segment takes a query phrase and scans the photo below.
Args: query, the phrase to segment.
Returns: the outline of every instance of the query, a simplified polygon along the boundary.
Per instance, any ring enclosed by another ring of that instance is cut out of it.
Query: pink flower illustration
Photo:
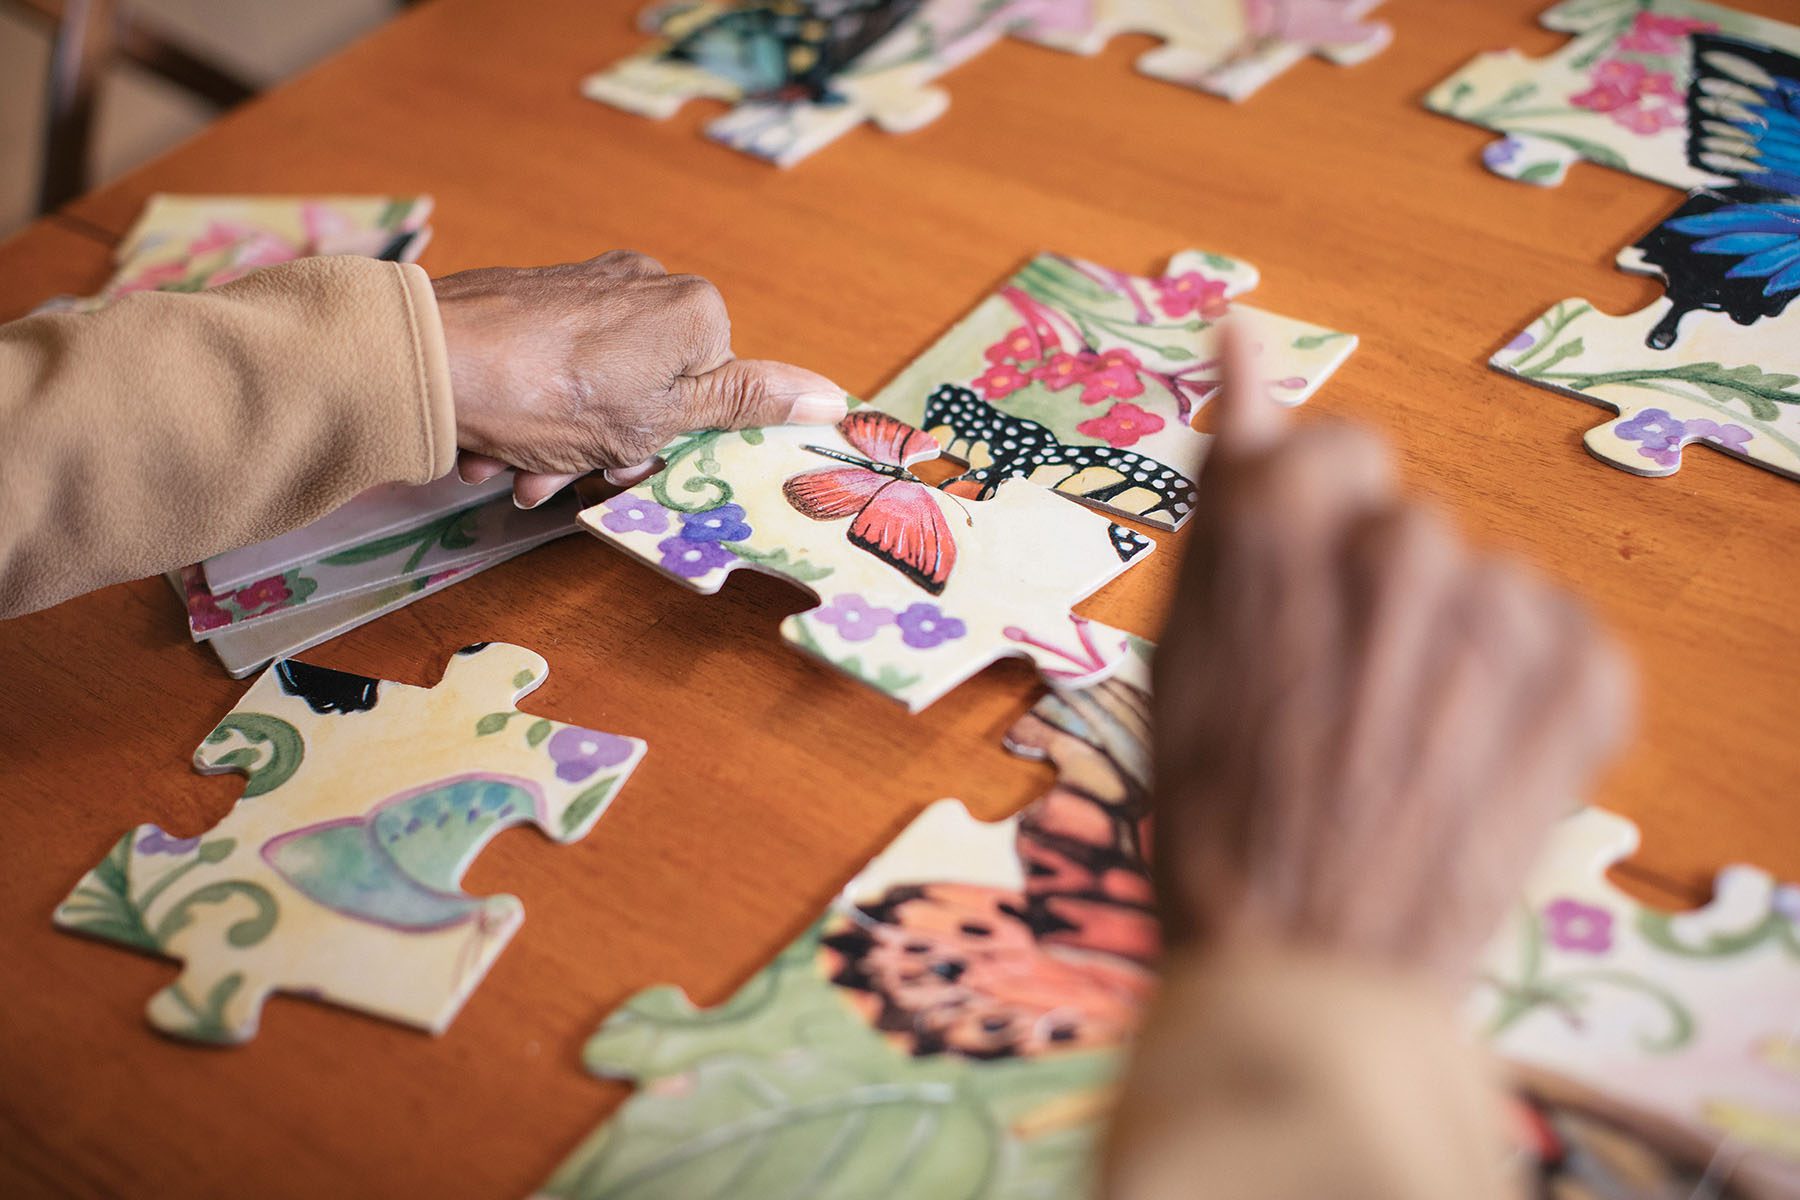
[[[1640,11],[1635,17],[1631,29],[1616,43],[1619,50],[1665,56],[1683,53],[1685,40],[1692,33],[1717,31],[1717,25],[1712,22]]]
[[[1546,935],[1551,944],[1564,951],[1600,955],[1611,948],[1613,915],[1605,909],[1563,896],[1547,904],[1542,911]]]
[[[1196,312],[1203,320],[1213,321],[1223,317],[1229,309],[1229,300],[1226,295],[1227,284],[1222,280],[1211,279],[1196,270],[1152,280],[1158,294],[1157,303],[1167,317],[1178,318]]]
[[[1612,57],[1599,63],[1590,75],[1590,88],[1570,97],[1571,105],[1609,115],[1614,122],[1635,133],[1650,136],[1684,121],[1682,97],[1671,72],[1653,71],[1639,61]],[[1652,105],[1641,103],[1653,99],[1662,100],[1661,104]]]
[[[277,575],[255,582],[234,593],[233,600],[244,614],[249,615],[261,609],[278,607],[292,598],[292,592],[283,576]]]
[[[989,401],[1001,399],[1027,386],[1032,377],[1012,363],[996,362],[985,372],[973,381],[973,386]]]
[[[996,364],[1008,362],[1027,363],[1037,360],[1041,354],[1041,349],[1037,338],[1030,329],[1020,326],[986,349],[984,353],[988,361]]]
[[[1614,122],[1635,133],[1642,135],[1653,135],[1663,130],[1683,125],[1686,119],[1681,111],[1671,106],[1639,107],[1635,105],[1614,111],[1610,116]]]
[[[1031,377],[1044,383],[1053,391],[1061,391],[1073,384],[1084,380],[1089,372],[1088,366],[1083,360],[1095,357],[1085,352],[1079,356],[1059,351],[1032,371]]]
[[[1080,398],[1082,403],[1092,405],[1111,399],[1127,399],[1141,395],[1146,390],[1141,376],[1142,363],[1130,350],[1114,349],[1095,355],[1083,355],[1089,369]]]
[[[1129,402],[1113,404],[1104,415],[1081,423],[1077,427],[1078,432],[1087,436],[1100,438],[1115,448],[1129,447],[1143,437],[1159,432],[1165,425],[1163,418]]]

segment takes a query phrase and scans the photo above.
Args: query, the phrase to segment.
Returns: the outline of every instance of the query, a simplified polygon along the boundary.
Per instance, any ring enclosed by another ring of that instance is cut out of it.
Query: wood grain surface
[[[1592,460],[1579,442],[1603,411],[1490,372],[1485,357],[1552,302],[1577,294],[1619,313],[1654,300],[1657,285],[1613,270],[1613,255],[1675,204],[1666,187],[1583,165],[1561,189],[1536,190],[1490,177],[1477,160],[1491,134],[1423,111],[1421,94],[1478,50],[1510,45],[1541,54],[1562,41],[1531,23],[1538,0],[1393,0],[1383,11],[1399,35],[1385,55],[1349,71],[1308,60],[1240,107],[1135,75],[1129,63],[1150,40],[1124,37],[1091,61],[1005,43],[949,76],[950,112],[906,138],[864,129],[786,173],[705,142],[696,130],[719,106],[702,102],[661,124],[581,100],[576,80],[639,45],[630,4],[571,0],[433,0],[135,173],[0,246],[0,317],[102,281],[108,249],[152,193],[430,192],[439,201],[428,269],[556,262],[627,245],[717,281],[731,304],[740,354],[797,360],[867,395],[1036,250],[1053,248],[1139,272],[1190,245],[1248,258],[1264,273],[1253,304],[1361,334],[1362,348],[1302,415],[1361,420],[1392,437],[1408,485],[1448,506],[1483,545],[1525,553],[1588,596],[1636,653],[1643,681],[1642,735],[1593,799],[1637,819],[1645,842],[1628,875],[1640,891],[1698,903],[1719,865],[1745,860],[1800,879],[1800,749],[1787,708],[1800,673],[1796,483],[1695,447],[1670,480],[1640,480]],[[450,1032],[438,1040],[334,1008],[277,998],[249,1047],[207,1052],[161,1040],[144,1026],[141,1007],[174,966],[52,931],[51,908],[133,822],[192,835],[221,818],[241,782],[190,773],[190,751],[242,691],[186,633],[177,601],[159,579],[118,586],[0,627],[0,935],[9,947],[0,1030],[0,1195],[523,1196],[624,1093],[581,1074],[577,1051],[604,1014],[636,988],[671,981],[710,1003],[755,971],[913,812],[946,795],[999,818],[1044,789],[1049,770],[1005,755],[998,739],[1040,688],[1022,664],[1000,664],[917,717],[788,649],[775,626],[809,599],[783,583],[739,572],[718,597],[696,597],[594,540],[572,537],[309,652],[311,662],[423,685],[456,646],[479,640],[515,640],[547,655],[553,674],[526,710],[649,740],[647,761],[588,839],[560,848],[529,830],[504,834],[469,871],[468,890],[519,894],[528,920]],[[1163,550],[1082,608],[1145,635],[1157,632],[1181,538],[1162,537]],[[1739,7],[1793,17],[1792,3],[1764,0]]]

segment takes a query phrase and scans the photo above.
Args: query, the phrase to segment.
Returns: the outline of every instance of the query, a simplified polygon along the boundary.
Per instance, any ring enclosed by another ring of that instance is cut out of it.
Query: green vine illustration
[[[237,844],[233,838],[217,838],[195,845],[184,861],[168,870],[134,897],[131,876],[133,843],[142,829],[125,834],[57,910],[58,923],[83,934],[113,941],[144,951],[171,955],[170,942],[193,923],[198,908],[240,898],[250,901],[254,912],[233,922],[225,931],[225,942],[238,950],[253,947],[269,937],[279,919],[279,906],[269,891],[257,883],[241,880],[216,880],[179,897],[157,920],[150,919],[150,910],[178,882],[200,866],[217,864],[229,856]],[[176,984],[165,990],[192,1016],[194,1023],[188,1035],[205,1041],[228,1041],[222,1012],[243,979],[235,972],[220,980],[199,1004]]]
[[[1772,907],[1760,921],[1747,929],[1733,933],[1711,933],[1699,944],[1683,940],[1676,931],[1673,923],[1681,914],[1645,909],[1639,913],[1636,924],[1637,931],[1647,942],[1668,953],[1691,959],[1717,959],[1736,956],[1756,948],[1766,941],[1776,943],[1788,956],[1800,959],[1800,928],[1794,920]]]
[[[1049,255],[1042,255],[1028,263],[1014,278],[1013,284],[1032,298],[1062,314],[1075,324],[1089,347],[1102,343],[1102,332],[1145,349],[1173,362],[1195,358],[1195,352],[1187,346],[1150,340],[1145,333],[1194,333],[1207,329],[1211,323],[1199,318],[1148,323],[1133,317],[1114,316],[1096,307],[1116,305],[1121,297],[1065,261]],[[1210,266],[1217,260],[1228,268],[1234,264],[1215,255],[1205,257]]]
[[[249,712],[234,712],[226,717],[205,739],[205,745],[214,746],[226,742],[235,734],[250,744],[224,753],[201,765],[214,770],[241,768],[248,779],[240,797],[250,799],[266,794],[286,782],[298,769],[304,757],[304,741],[298,730],[290,723],[272,715]]]
[[[1636,993],[1656,1003],[1666,1015],[1669,1029],[1660,1035],[1647,1033],[1640,1036],[1640,1045],[1650,1053],[1669,1053],[1689,1043],[1696,1030],[1692,1014],[1680,1000],[1661,986],[1629,972],[1604,968],[1577,969],[1552,975],[1546,972],[1543,925],[1538,915],[1527,909],[1521,915],[1523,934],[1520,945],[1520,962],[1516,980],[1484,975],[1481,981],[1499,993],[1499,1007],[1482,1034],[1488,1039],[1497,1039],[1524,1017],[1541,1008],[1551,1008],[1572,1024],[1578,1024],[1594,987],[1605,986]]]
[[[731,484],[717,475],[721,466],[714,452],[718,440],[728,435],[725,430],[704,430],[687,435],[672,443],[660,453],[665,468],[650,480],[652,495],[662,507],[681,513],[703,512],[731,502],[735,494]],[[711,495],[690,503],[674,498],[669,489],[679,466],[690,460],[698,473],[687,478],[681,483],[682,491],[700,493],[712,489]],[[760,431],[752,430],[758,437],[749,440],[754,444],[762,439]]]
[[[1646,367],[1600,372],[1585,372],[1555,369],[1586,354],[1586,347],[1580,335],[1561,340],[1574,324],[1594,310],[1586,303],[1562,302],[1539,320],[1543,330],[1535,343],[1512,360],[1498,363],[1522,378],[1581,393],[1608,386],[1628,386],[1658,392],[1711,409],[1732,421],[1753,424],[1758,432],[1800,458],[1800,444],[1773,424],[1782,418],[1782,405],[1800,405],[1800,376],[1767,372],[1753,365],[1727,367],[1717,362],[1687,363],[1670,367]]]
[[[418,569],[426,554],[435,548],[451,551],[466,549],[476,545],[475,528],[481,505],[476,505],[447,515],[429,523],[370,541],[324,557],[319,561],[334,566],[355,565],[382,559],[408,549],[412,552],[398,569],[400,573],[410,573]]]

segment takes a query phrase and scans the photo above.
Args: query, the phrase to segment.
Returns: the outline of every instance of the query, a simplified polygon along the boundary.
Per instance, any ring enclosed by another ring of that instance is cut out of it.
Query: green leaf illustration
[[[552,732],[553,726],[549,720],[539,719],[532,724],[526,731],[525,738],[527,745],[534,748],[540,744]]]
[[[617,776],[609,776],[590,787],[573,799],[565,810],[560,822],[560,830],[564,837],[570,836],[587,821],[606,799],[617,783]]]
[[[243,712],[229,714],[205,739],[205,745],[221,745],[236,735],[249,744],[217,756],[211,760],[214,766],[241,768],[248,778],[240,797],[249,799],[266,794],[285,783],[298,769],[304,757],[304,740],[298,730],[286,720],[267,714]]]
[[[477,736],[486,736],[499,732],[504,729],[511,718],[520,714],[516,710],[490,713],[482,717],[477,721],[475,729]]]

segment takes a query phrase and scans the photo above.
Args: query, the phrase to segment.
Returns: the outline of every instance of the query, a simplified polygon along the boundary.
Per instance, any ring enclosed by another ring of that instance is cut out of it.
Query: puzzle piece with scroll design
[[[529,716],[515,706],[549,674],[544,658],[519,646],[493,642],[457,652],[437,685],[424,689],[282,660],[262,675],[194,753],[201,773],[239,772],[247,777],[242,797],[216,826],[197,837],[179,838],[148,824],[127,833],[55,911],[58,927],[184,961],[181,976],[150,999],[150,1024],[166,1034],[201,1042],[237,1044],[255,1035],[264,1001],[275,990],[317,998],[437,1032],[443,1032],[523,920],[522,906],[512,895],[471,897],[457,886],[466,867],[496,833],[527,822],[564,844],[585,836],[642,757],[643,742]]]
[[[578,520],[586,529],[702,594],[716,593],[732,570],[751,569],[788,579],[810,590],[822,603],[784,620],[780,631],[790,643],[918,711],[1002,656],[1026,657],[1054,679],[1102,678],[1125,658],[1126,635],[1073,615],[1070,608],[1153,549],[1153,542],[1027,481],[1010,479],[987,500],[961,499],[920,482],[909,468],[941,453],[932,437],[879,410],[862,406],[835,426],[784,426],[738,432],[707,431],[681,438],[661,452],[666,468],[638,486],[583,511]]]
[[[709,137],[782,166],[790,166],[866,121],[892,134],[913,131],[936,119],[949,105],[949,95],[932,81],[1009,35],[1080,53],[1096,53],[1115,33],[1138,32],[1160,36],[1168,44],[1139,58],[1139,69],[1151,75],[1239,100],[1310,52],[1347,64],[1377,52],[1389,39],[1387,27],[1360,20],[1379,0],[760,0],[737,4],[703,1],[660,4],[645,12],[643,25],[662,41],[584,80],[581,89],[590,98],[649,117],[669,118],[690,98],[719,99],[735,107],[706,127]]]
[[[1540,24],[1573,37],[1560,51],[1535,60],[1510,49],[1480,55],[1431,91],[1424,102],[1432,110],[1501,132],[1506,137],[1483,150],[1483,162],[1496,174],[1540,186],[1560,185],[1571,165],[1583,159],[1684,189],[1721,182],[1724,177],[1688,160],[1687,96],[1692,78],[1691,38],[1697,33],[1720,33],[1800,54],[1800,27],[1696,0],[1564,0],[1543,12]]]
[[[1751,1194],[1788,1195],[1800,1188],[1800,898],[1800,887],[1743,865],[1721,871],[1711,902],[1690,912],[1670,912],[1633,900],[1606,878],[1607,868],[1627,858],[1639,843],[1636,825],[1615,814],[1590,807],[1559,825],[1509,922],[1483,956],[1478,984],[1467,1003],[1467,1016],[1501,1058],[1564,1081],[1551,1091],[1587,1090],[1638,1114],[1645,1129],[1658,1121],[1700,1135],[1696,1141],[1726,1143],[1713,1162],[1745,1183],[1760,1183],[1768,1190]]]
[[[639,992],[607,1020],[583,1051],[589,1071],[639,1085],[621,1110],[569,1157],[537,1197],[585,1200],[614,1195],[884,1197],[893,1200],[1075,1198],[1089,1194],[1086,1181],[1124,1046],[1152,989],[1157,936],[1145,850],[1148,788],[1143,736],[1148,717],[1148,659],[1136,650],[1115,676],[1086,689],[1058,688],[1015,725],[1007,743],[1017,754],[1050,760],[1059,771],[1056,787],[1017,816],[995,823],[978,821],[955,799],[930,806],[846,886],[824,916],[722,1005],[700,1010],[676,987]]]
[[[1209,439],[1192,428],[1192,419],[1218,387],[1220,322],[1231,312],[1246,318],[1269,397],[1282,404],[1296,405],[1308,399],[1355,350],[1357,337],[1252,308],[1239,299],[1259,283],[1256,267],[1227,256],[1192,250],[1175,254],[1162,275],[1142,277],[1056,254],[1040,254],[881,389],[872,404],[932,434],[950,456],[971,469],[944,487],[957,496],[983,498],[1007,478],[1026,478],[1107,512],[1167,529],[1179,527],[1193,510],[1194,478]]]

